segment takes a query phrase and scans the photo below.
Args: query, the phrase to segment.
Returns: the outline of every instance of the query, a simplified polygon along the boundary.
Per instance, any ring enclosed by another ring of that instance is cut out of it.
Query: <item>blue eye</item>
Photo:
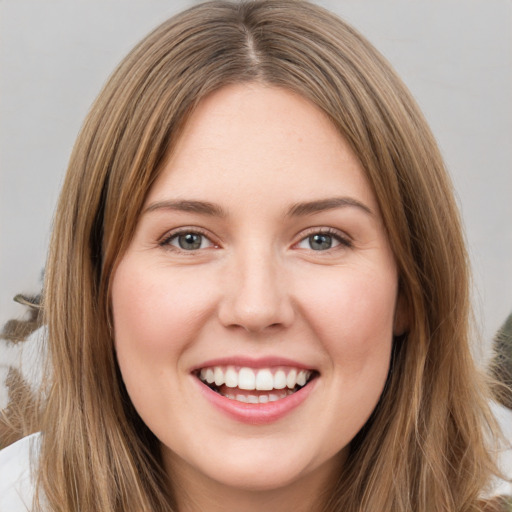
[[[342,245],[349,247],[351,245],[349,241],[343,238],[338,233],[322,232],[316,232],[302,239],[297,245],[298,248],[316,251],[327,251]]]
[[[332,236],[327,234],[315,234],[308,237],[308,242],[311,249],[319,251],[331,249],[334,241]]]
[[[193,251],[213,246],[213,244],[206,236],[196,232],[181,232],[173,235],[163,241],[161,245],[169,245],[185,251]]]

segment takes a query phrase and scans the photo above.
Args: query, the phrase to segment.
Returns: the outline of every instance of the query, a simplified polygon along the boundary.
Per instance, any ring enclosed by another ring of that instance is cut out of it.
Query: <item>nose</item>
[[[251,255],[239,256],[235,264],[229,266],[224,275],[222,299],[218,311],[219,320],[226,327],[238,327],[253,333],[260,333],[267,330],[288,327],[293,321],[295,313],[289,287],[287,285],[286,273],[279,262],[272,256],[271,251],[256,253],[252,251]]]

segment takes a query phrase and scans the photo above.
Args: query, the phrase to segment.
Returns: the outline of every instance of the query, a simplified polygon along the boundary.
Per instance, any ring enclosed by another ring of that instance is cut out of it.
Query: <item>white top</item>
[[[40,434],[36,433],[22,439],[0,451],[0,512],[29,512],[32,508],[32,503],[34,491],[34,482],[32,476],[32,464],[36,464],[40,438]]]
[[[494,402],[491,405],[491,409],[501,428],[504,438],[508,442],[508,446],[505,446],[499,455],[498,460],[499,465],[505,477],[512,480],[512,410],[506,408]],[[512,481],[508,482],[503,480],[497,480],[492,490],[492,495],[503,495],[512,496]]]

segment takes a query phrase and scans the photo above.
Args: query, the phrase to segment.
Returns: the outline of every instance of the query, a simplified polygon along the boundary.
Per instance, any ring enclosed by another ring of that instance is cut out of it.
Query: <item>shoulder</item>
[[[40,434],[36,433],[22,439],[0,451],[0,511],[17,512],[27,512],[31,509],[34,492],[34,466],[37,462],[40,439]]]

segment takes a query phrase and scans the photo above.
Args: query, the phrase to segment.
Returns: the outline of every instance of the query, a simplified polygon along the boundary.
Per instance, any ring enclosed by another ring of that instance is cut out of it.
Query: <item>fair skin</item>
[[[374,410],[387,378],[396,313],[397,271],[375,197],[352,150],[323,113],[304,98],[282,89],[258,83],[226,86],[203,100],[187,122],[184,132],[150,191],[134,237],[113,276],[112,298],[117,358],[130,398],[141,417],[161,442],[165,467],[173,483],[180,511],[318,510],[321,494],[332,486],[347,455],[347,446]]]

